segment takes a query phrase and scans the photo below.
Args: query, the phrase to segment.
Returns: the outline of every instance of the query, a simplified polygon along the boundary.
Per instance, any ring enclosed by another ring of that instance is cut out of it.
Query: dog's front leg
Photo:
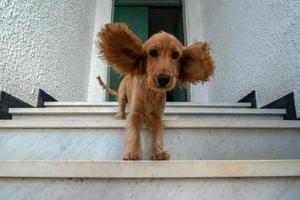
[[[132,112],[128,115],[127,119],[128,119],[126,130],[125,139],[125,150],[123,158],[125,160],[141,160],[142,156],[141,146],[140,141],[140,132],[142,128],[143,120],[143,116],[141,113],[137,112]]]
[[[163,124],[161,114],[154,114],[149,117],[148,127],[151,135],[151,151],[150,149],[151,155],[150,154],[151,160],[168,160],[170,159],[170,155],[168,152],[164,151],[163,144]]]

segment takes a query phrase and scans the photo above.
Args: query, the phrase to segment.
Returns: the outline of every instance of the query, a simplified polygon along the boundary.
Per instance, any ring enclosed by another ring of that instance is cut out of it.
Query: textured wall
[[[231,101],[235,101],[249,92],[254,89],[258,92],[258,103],[260,107],[292,91],[296,92],[295,93],[298,114],[300,114],[300,26],[300,3],[296,0],[260,0],[244,1],[228,0],[224,1],[216,0],[201,0],[201,6],[203,34],[205,39],[212,42],[213,54],[216,60],[217,70],[216,74],[212,82],[208,86],[209,100],[214,102]]]
[[[96,0],[97,2],[94,31],[93,36],[93,44],[91,56],[91,60],[90,73],[88,90],[88,94],[87,101],[92,102],[100,102],[105,101],[105,91],[101,88],[100,88],[98,83],[96,80],[96,76],[100,75],[103,80],[108,80],[106,79],[107,75],[107,67],[106,62],[98,58],[98,55],[96,45],[95,45],[97,40],[96,36],[97,34],[100,30],[103,25],[110,22],[111,21],[112,1],[108,0]]]
[[[96,0],[49,0],[45,1],[35,0],[0,0],[0,89],[13,94],[29,102],[34,103],[36,98],[36,89],[41,87],[60,100],[67,101],[85,100],[87,93],[90,57],[91,52]]]

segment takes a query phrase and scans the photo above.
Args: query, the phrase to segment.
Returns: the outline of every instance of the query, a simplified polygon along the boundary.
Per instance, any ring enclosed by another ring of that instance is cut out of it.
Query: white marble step
[[[249,177],[300,177],[300,160],[214,160],[198,160],[158,161],[75,161],[65,161],[33,160],[15,160],[11,161],[0,161],[0,178],[7,177],[26,178],[112,178],[226,178]]]
[[[200,128],[217,129],[221,128],[228,129],[240,129],[238,128],[247,129],[300,129],[300,124],[299,120],[282,120],[280,121],[276,120],[262,121],[258,120],[238,121],[229,119],[229,120],[218,121],[206,120],[163,120],[164,126],[165,128],[174,129],[194,129]],[[99,129],[122,129],[126,127],[126,120],[116,120],[106,121],[104,124],[100,121],[81,121],[80,123],[76,123],[79,121],[38,121],[16,120],[0,120],[0,129],[37,129],[44,128],[55,129],[92,129],[90,128]]]
[[[206,107],[225,108],[247,108],[251,107],[251,103],[205,103],[185,102],[167,102],[166,105],[168,107]],[[45,102],[45,107],[117,107],[118,103],[116,102],[102,102],[98,103],[88,102]]]
[[[300,159],[300,125],[299,121],[279,121],[275,120],[263,121],[185,121],[171,121],[165,121],[164,139],[165,149],[170,152],[173,160],[215,160],[224,159],[228,160],[267,159]],[[0,123],[0,160],[28,160],[32,159],[55,160],[121,160],[124,147],[124,133],[125,121],[109,121],[105,123],[94,121],[83,121],[79,123],[78,121],[54,121],[34,122],[26,121],[2,120]],[[148,159],[150,139],[145,128],[142,132],[142,137],[143,159]]]
[[[251,119],[262,120],[283,120],[283,115],[287,112],[283,109],[260,109],[238,108],[212,108],[190,107],[167,107],[165,110],[164,119],[173,120],[183,119],[182,120],[188,119],[209,120],[207,119],[220,120],[226,119],[228,118],[238,120],[247,120]],[[52,107],[50,108],[10,108],[8,112],[12,114],[14,120],[22,119],[21,120],[27,119],[28,120],[97,120],[112,120],[113,116],[117,113],[118,109],[117,107]]]
[[[173,161],[159,162],[141,161],[135,162],[113,161],[114,162],[93,161],[0,161],[0,199],[11,200],[27,199],[36,200],[52,200],[57,199],[72,200],[76,199],[93,200],[99,199],[104,200],[124,200],[141,199],[145,200],[162,199],[166,200],[183,199],[195,200],[204,199],[211,200],[220,199],[224,200],[241,199],[245,200],[262,199],[277,199],[298,200],[300,196],[300,171],[299,160],[287,160],[215,161]]]

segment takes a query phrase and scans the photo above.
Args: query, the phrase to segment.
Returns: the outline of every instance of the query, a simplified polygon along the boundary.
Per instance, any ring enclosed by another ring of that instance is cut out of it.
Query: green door
[[[131,30],[144,42],[151,36],[153,29],[158,28],[152,25],[154,24],[158,25],[159,23],[148,20],[154,18],[148,14],[153,15],[152,13],[161,13],[154,10],[165,9],[174,9],[175,7],[181,11],[181,4],[179,0],[174,0],[172,5],[172,0],[168,4],[164,3],[163,4],[156,0],[149,0],[145,1],[141,0],[140,1],[128,0],[117,0],[114,7],[114,14],[113,21],[116,22],[126,23]],[[177,87],[172,91],[167,93],[167,101],[187,101],[187,94],[186,89]],[[172,30],[168,29],[167,32],[172,32],[183,44],[183,34],[182,15],[176,20],[176,24]],[[112,70],[109,70],[109,86],[114,89],[117,89],[123,77]],[[110,101],[115,101],[118,99],[116,97],[109,94],[108,99]],[[161,29],[164,30],[164,28]]]
[[[143,42],[147,40],[148,36],[148,7],[136,6],[115,6],[114,9],[114,16],[113,21],[115,22],[126,23],[129,28],[140,38]],[[109,73],[109,86],[114,89],[117,89],[123,77],[112,70],[110,70]],[[110,94],[109,95],[109,101],[115,101],[118,99]]]

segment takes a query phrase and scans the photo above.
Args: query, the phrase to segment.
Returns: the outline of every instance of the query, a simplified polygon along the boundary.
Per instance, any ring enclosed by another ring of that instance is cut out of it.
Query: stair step
[[[165,149],[171,153],[172,159],[179,160],[215,160],[224,159],[228,160],[265,159],[300,159],[300,126],[299,121],[278,121],[274,120],[264,121],[182,121],[171,121],[164,121],[165,125],[164,136]],[[107,121],[106,123],[94,121],[83,121],[79,123],[78,121],[48,121],[40,122],[18,121],[11,120],[9,121],[0,121],[0,160],[26,160],[30,159],[63,160],[117,160],[122,158],[124,147],[124,133],[125,121]],[[143,129],[141,134],[142,138],[143,159],[149,159],[149,153],[150,137],[147,130]]]
[[[203,120],[163,120],[164,126],[165,128],[174,129],[189,129],[200,128],[217,129],[221,128],[228,129],[234,128],[233,129],[241,128],[244,129],[258,129],[256,128],[265,129],[300,129],[300,122],[297,120],[280,121],[276,120],[261,121],[253,120],[244,121],[228,120],[221,121]],[[80,121],[80,123],[77,121],[33,121],[35,122],[24,120],[2,120],[0,123],[0,129],[37,129],[41,128],[58,129],[105,129],[116,129],[125,128],[127,123],[126,120],[116,120],[106,121],[105,123],[101,123],[101,121]]]
[[[107,163],[96,161],[89,161],[85,162],[75,161],[30,161],[26,162],[20,161],[14,161],[9,164],[0,162],[0,199],[10,200],[17,199],[23,199],[50,200],[57,199],[72,200],[77,199],[92,200],[99,199],[103,200],[162,199],[166,200],[183,199],[195,200],[204,199],[210,200],[217,199],[224,199],[228,200],[235,199],[251,200],[256,199],[281,199],[298,200],[300,196],[299,160],[277,160],[275,161],[196,161],[139,162],[129,162],[119,161]]]
[[[247,108],[251,107],[251,103],[204,103],[184,102],[167,102],[166,105],[168,107],[207,107],[226,108]],[[45,107],[114,107],[118,106],[118,102],[103,102],[99,103],[85,102],[45,102]]]
[[[259,109],[237,108],[211,108],[189,107],[166,107],[164,115],[164,119],[174,120],[181,119],[196,119],[200,120],[211,119],[216,119],[220,120],[229,118],[239,120],[245,119],[246,120],[252,119],[261,120],[283,120],[283,115],[287,112],[283,109]],[[13,117],[13,119],[44,120],[77,120],[111,120],[118,110],[117,107],[54,107],[50,108],[10,108],[9,112]]]
[[[0,177],[33,178],[222,178],[245,177],[300,177],[300,160],[233,160],[229,161],[223,160],[196,160],[188,161],[184,160],[176,161],[56,161],[32,160],[28,161],[22,160],[16,161],[0,161]]]
[[[285,109],[258,109],[238,108],[234,109],[230,108],[209,108],[177,107],[179,108],[174,107],[170,107],[165,109],[165,114],[184,114],[182,113],[191,114],[276,114],[281,115],[286,114]],[[101,108],[77,107],[61,107],[57,108],[10,108],[8,113],[15,114],[54,114],[52,113],[61,114],[114,114],[118,112],[118,108],[110,108],[105,107]]]
[[[251,103],[223,104],[202,104],[175,102],[167,103],[164,122],[165,126],[164,137],[165,149],[172,154],[171,161],[121,161],[124,145],[125,120],[112,120],[113,115],[117,112],[117,102],[94,103],[82,102],[45,102],[46,108],[32,109],[10,109],[13,120],[0,120],[0,199],[57,199],[109,199],[159,199],[163,196],[165,200],[176,199],[260,199],[300,199],[300,121],[281,121],[285,110],[279,109],[249,109]],[[144,128],[141,133],[142,137],[143,159],[148,159],[150,140],[149,135]]]

